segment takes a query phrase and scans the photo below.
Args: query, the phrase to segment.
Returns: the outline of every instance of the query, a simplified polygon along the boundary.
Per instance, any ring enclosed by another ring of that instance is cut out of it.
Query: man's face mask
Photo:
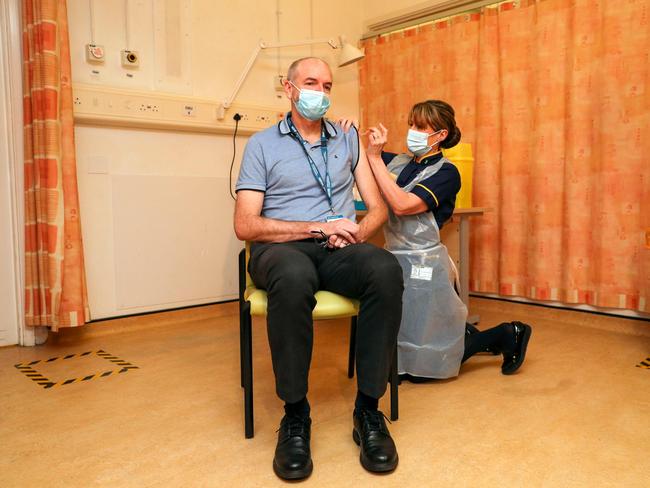
[[[314,90],[298,88],[293,82],[289,81],[300,93],[296,106],[297,109],[300,114],[307,119],[313,121],[321,119],[325,114],[330,106],[330,101],[328,96],[323,92]]]
[[[409,150],[417,157],[424,155],[432,149],[432,146],[428,145],[428,138],[442,131],[443,130],[436,131],[432,133],[417,131],[413,129],[409,129],[407,137],[407,146]]]

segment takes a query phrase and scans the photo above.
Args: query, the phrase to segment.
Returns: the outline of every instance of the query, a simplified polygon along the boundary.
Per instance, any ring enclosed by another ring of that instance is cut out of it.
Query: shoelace
[[[276,430],[276,433],[282,429],[283,425],[287,425],[286,433],[285,437],[288,438],[298,436],[305,438],[307,437],[305,426],[307,421],[297,416],[290,416],[284,421],[283,421],[279,429]]]
[[[380,431],[385,434],[389,434],[386,427],[382,420],[384,418],[387,422],[392,424],[388,417],[382,412],[377,410],[366,410],[362,412],[363,425],[366,431]]]

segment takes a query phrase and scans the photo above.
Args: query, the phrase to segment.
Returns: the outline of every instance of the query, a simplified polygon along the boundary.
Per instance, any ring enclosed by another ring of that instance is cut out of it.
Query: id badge
[[[326,217],[326,222],[330,222],[345,218],[340,214],[338,215],[331,215]]]
[[[433,268],[429,267],[418,266],[414,265],[411,269],[411,273],[410,278],[413,279],[427,281],[431,281]]]

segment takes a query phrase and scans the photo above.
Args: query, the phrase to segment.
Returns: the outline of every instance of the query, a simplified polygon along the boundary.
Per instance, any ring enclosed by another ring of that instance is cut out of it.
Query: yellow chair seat
[[[317,302],[313,312],[313,319],[317,320],[322,319],[330,319],[356,316],[359,312],[359,301],[355,299],[351,299],[328,291],[321,290],[314,294]],[[251,306],[250,313],[255,316],[265,316],[267,309],[267,292],[252,286],[248,286],[245,291],[244,295],[244,299],[250,302]]]

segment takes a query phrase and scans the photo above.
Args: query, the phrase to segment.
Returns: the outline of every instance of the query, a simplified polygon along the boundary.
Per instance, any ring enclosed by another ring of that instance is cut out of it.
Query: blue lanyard
[[[310,155],[306,147],[306,142],[297,130],[291,119],[290,115],[287,120],[292,136],[299,142],[306,156],[310,166],[311,171],[318,184],[323,190],[327,198],[332,213],[334,214],[332,202],[332,184],[328,169],[328,156],[327,141],[324,124],[322,122],[321,133],[321,152],[325,165],[325,178],[324,180],[313,159]]]

